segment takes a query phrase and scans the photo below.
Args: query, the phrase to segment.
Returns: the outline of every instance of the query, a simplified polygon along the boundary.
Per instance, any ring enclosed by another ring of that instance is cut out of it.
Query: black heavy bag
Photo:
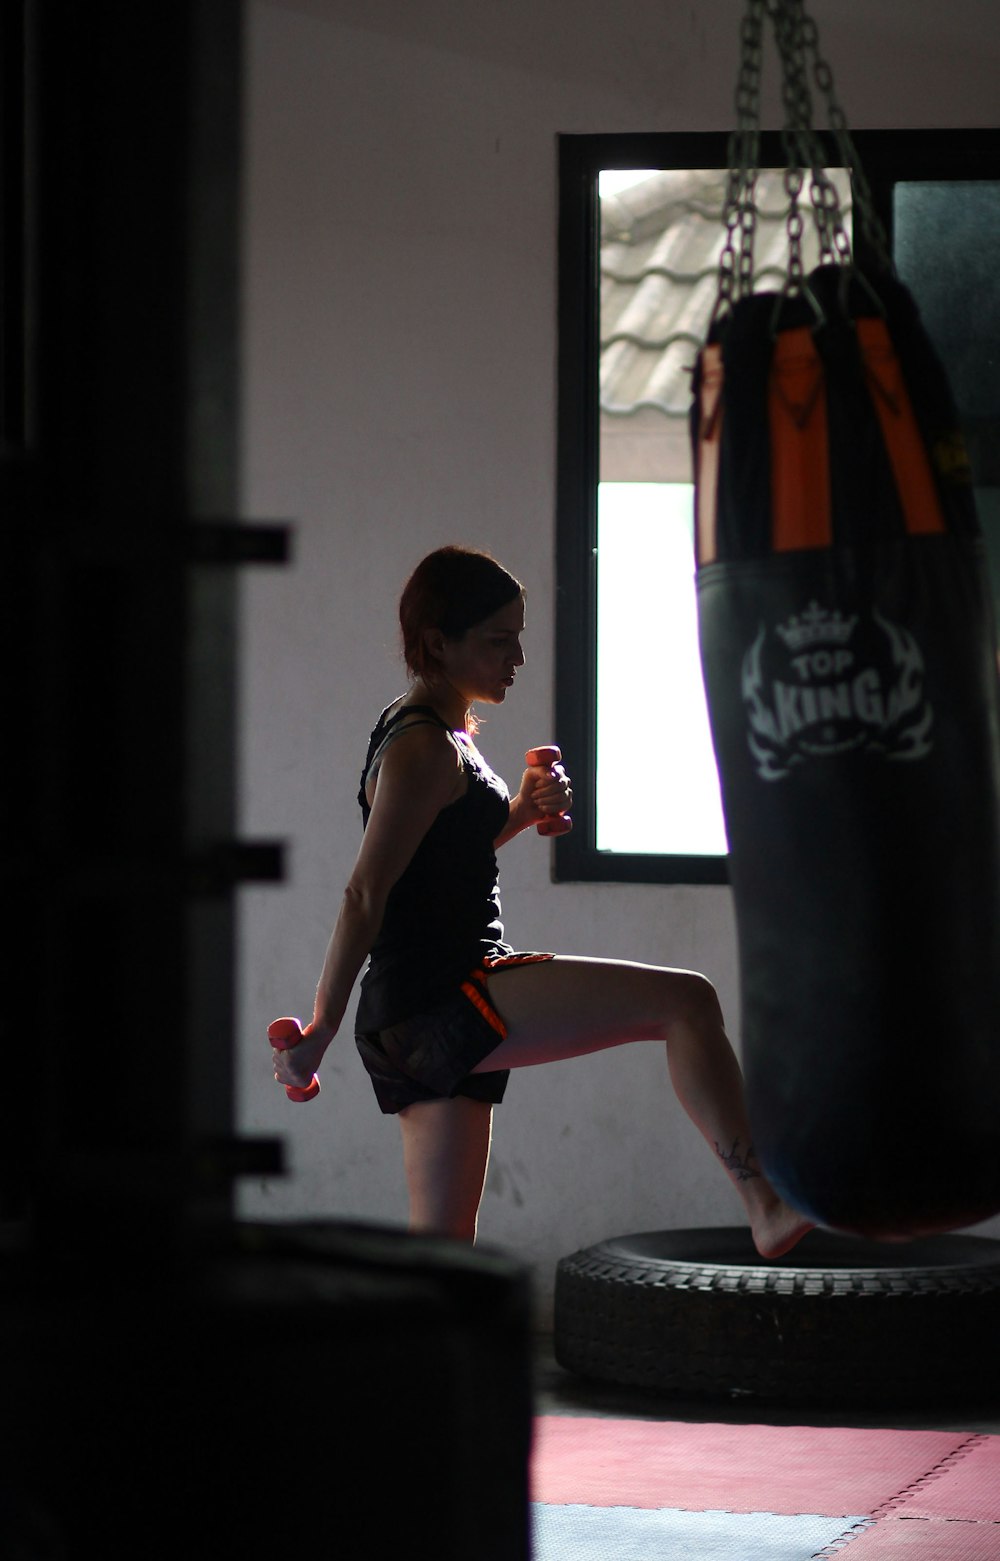
[[[755,1146],[764,1171],[786,1198],[822,1225],[873,1236],[900,1236],[963,1226],[1000,1210],[1000,718],[995,637],[984,555],[950,389],[908,293],[890,274],[862,287],[851,265],[825,263],[782,296],[745,294],[715,320],[696,367],[694,408],[699,614],[703,667],[728,835],[740,954],[743,1052]]]

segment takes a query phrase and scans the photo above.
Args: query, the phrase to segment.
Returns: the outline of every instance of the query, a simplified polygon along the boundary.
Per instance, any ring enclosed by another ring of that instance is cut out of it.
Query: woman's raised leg
[[[551,961],[497,969],[489,977],[490,994],[507,1027],[507,1036],[475,1072],[526,1066],[584,1055],[632,1041],[653,1040],[664,1042],[673,1086],[684,1109],[720,1160],[746,1209],[756,1246],[763,1256],[775,1257],[791,1248],[811,1226],[811,1222],[784,1202],[766,1180],[756,1162],[745,1104],[742,1074],[725,1030],[718,998],[709,980],[696,973],[621,961],[581,959],[561,955]]]
[[[410,1204],[410,1230],[475,1241],[477,1218],[488,1162],[491,1141],[492,1107],[489,1103],[458,1096],[452,1099],[421,1102],[407,1107],[398,1114],[402,1134],[404,1165]]]

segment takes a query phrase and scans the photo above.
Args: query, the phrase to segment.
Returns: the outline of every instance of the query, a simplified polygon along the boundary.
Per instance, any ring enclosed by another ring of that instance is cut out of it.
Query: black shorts
[[[522,953],[492,958],[472,972],[455,995],[434,1009],[377,1032],[356,1033],[356,1046],[372,1083],[380,1109],[384,1114],[394,1114],[414,1103],[460,1096],[497,1104],[503,1099],[510,1071],[472,1072],[506,1036],[506,1027],[491,1000],[486,977],[489,970],[552,959],[552,954]]]

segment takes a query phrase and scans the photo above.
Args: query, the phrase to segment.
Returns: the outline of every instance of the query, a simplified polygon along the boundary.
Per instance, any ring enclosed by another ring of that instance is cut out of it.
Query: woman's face
[[[469,705],[475,701],[502,704],[518,670],[525,660],[520,641],[524,626],[524,600],[519,596],[510,603],[472,627],[458,640],[444,640],[438,652],[445,678]]]

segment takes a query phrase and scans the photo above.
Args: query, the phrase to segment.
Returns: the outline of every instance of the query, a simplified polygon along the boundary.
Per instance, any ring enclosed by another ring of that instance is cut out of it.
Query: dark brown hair
[[[412,676],[424,676],[434,669],[424,643],[424,631],[437,628],[449,639],[459,639],[472,627],[516,599],[522,592],[522,584],[486,552],[451,544],[427,555],[413,572],[402,593],[399,607],[404,659]]]

